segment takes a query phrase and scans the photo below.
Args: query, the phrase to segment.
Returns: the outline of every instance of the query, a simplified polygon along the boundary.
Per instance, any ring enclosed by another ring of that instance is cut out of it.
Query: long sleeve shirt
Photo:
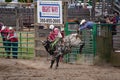
[[[79,30],[82,30],[88,28],[88,29],[92,29],[95,23],[91,21],[87,21],[85,24],[80,26]]]

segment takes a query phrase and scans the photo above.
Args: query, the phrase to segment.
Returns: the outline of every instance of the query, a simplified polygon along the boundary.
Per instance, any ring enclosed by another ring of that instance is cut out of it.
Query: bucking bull
[[[67,36],[65,36],[62,40],[58,42],[54,48],[55,49],[51,49],[51,42],[47,41],[49,40],[43,41],[42,42],[42,43],[44,46],[47,52],[52,56],[50,68],[52,68],[55,61],[56,59],[56,64],[55,68],[57,69],[59,65],[59,62],[61,55],[62,57],[66,54],[71,53],[71,48],[74,47],[78,47],[79,45],[79,52],[80,54],[84,45],[84,41],[83,43],[81,35],[77,33],[72,33],[74,34],[71,34]]]

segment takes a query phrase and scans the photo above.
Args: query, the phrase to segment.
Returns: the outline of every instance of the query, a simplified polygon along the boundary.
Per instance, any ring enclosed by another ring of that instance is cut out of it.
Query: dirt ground
[[[83,65],[69,64],[63,63],[61,62],[58,69],[57,70],[53,68],[54,69],[49,69],[50,61],[47,61],[46,58],[39,58],[30,60],[16,59],[7,59],[1,58],[0,61],[0,80],[120,80],[120,68],[113,67],[109,65],[99,66],[93,66]]]

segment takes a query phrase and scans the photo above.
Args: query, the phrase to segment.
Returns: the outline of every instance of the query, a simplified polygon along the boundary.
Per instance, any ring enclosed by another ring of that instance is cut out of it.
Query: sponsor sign
[[[37,18],[38,23],[52,24],[62,24],[63,20],[62,22],[62,1],[38,1],[37,4],[37,16],[38,20]]]

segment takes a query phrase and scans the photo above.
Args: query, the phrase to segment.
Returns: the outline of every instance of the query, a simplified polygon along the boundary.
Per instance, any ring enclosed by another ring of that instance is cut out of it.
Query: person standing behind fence
[[[2,23],[0,23],[0,32],[2,37],[3,45],[4,49],[5,47],[5,52],[7,53],[7,57],[5,58],[10,58],[10,43],[7,39],[7,34],[8,36],[9,31],[8,27],[4,26],[4,24]]]
[[[112,35],[116,35],[117,33],[116,34],[117,30],[116,31],[117,24],[117,20],[115,15],[111,15],[110,18],[111,23],[112,25],[111,24]]]
[[[119,23],[120,18],[119,13],[115,12],[114,11],[114,16],[116,20],[116,23]]]
[[[116,35],[117,34],[116,31],[117,31],[116,28],[116,20],[114,15],[109,16],[109,15],[105,16],[104,15],[105,22],[107,26],[110,26],[110,28],[112,35]]]
[[[7,37],[7,41],[8,39],[11,43],[12,53],[12,57],[15,59],[19,58],[18,57],[18,39],[17,34],[15,29],[11,27],[9,27],[10,32],[9,33]]]

